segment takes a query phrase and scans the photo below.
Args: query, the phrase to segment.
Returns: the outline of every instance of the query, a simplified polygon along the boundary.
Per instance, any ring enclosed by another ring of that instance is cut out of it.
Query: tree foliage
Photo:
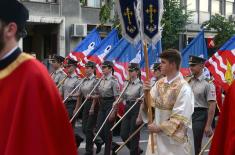
[[[202,26],[209,30],[215,30],[217,33],[215,37],[214,38],[215,48],[218,49],[230,38],[235,34],[235,29],[234,31],[235,25],[235,24],[231,22],[230,22],[224,17],[218,14],[216,14],[211,16],[211,19],[203,23]]]
[[[175,48],[178,49],[179,41],[179,34],[184,30],[186,25],[190,22],[189,20],[191,13],[189,12],[186,13],[185,11],[185,7],[180,5],[180,4],[179,0],[164,0],[164,11],[162,21],[163,28],[162,37],[162,43],[163,49],[171,48]]]

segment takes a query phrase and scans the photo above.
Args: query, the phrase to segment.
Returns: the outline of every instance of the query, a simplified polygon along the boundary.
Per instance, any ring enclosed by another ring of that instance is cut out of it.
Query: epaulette
[[[189,76],[185,76],[184,78],[188,83],[192,80],[193,76],[191,75],[187,75]]]
[[[206,78],[205,80],[209,83],[212,83],[213,81],[213,79]]]

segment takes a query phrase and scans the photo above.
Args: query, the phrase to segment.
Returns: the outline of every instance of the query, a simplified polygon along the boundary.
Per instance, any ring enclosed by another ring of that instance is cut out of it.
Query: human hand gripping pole
[[[126,90],[130,83],[131,82],[128,82],[122,91],[118,98],[114,103],[112,108],[107,116],[104,121],[100,128],[96,134],[93,140],[93,143],[97,137],[104,126],[108,119],[110,115],[111,115],[114,108],[116,104],[118,104],[121,98]]]
[[[79,112],[82,108],[88,99],[88,98],[87,96],[81,105],[80,105],[79,109],[78,109],[70,120],[70,122],[72,122],[76,116],[77,116]],[[91,95],[99,85],[100,83],[103,79],[103,77],[101,77],[97,83],[88,95],[88,96],[92,96]]]
[[[84,81],[84,78],[71,92],[63,101],[64,104],[70,96],[79,88]]]
[[[143,94],[138,98],[137,99],[135,102],[125,113],[118,121],[114,126],[113,124],[113,127],[109,130],[112,131],[115,129],[115,128],[123,119],[134,107],[134,106],[140,102],[140,101],[144,96],[144,94]],[[151,86],[152,88],[154,86],[156,82]]]
[[[66,75],[66,77],[60,81],[58,85],[56,87],[59,89],[63,84],[68,77],[68,75]]]

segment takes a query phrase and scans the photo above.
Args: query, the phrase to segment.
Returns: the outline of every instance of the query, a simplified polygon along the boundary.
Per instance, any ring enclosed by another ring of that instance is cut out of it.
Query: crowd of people
[[[211,137],[214,131],[212,127],[216,106],[216,91],[213,82],[203,74],[205,59],[193,55],[189,56],[189,64],[192,75],[184,78],[180,72],[181,57],[180,52],[175,49],[167,49],[160,54],[161,62],[154,64],[152,80],[142,81],[139,63],[130,63],[128,67],[128,78],[121,89],[117,80],[114,75],[114,64],[110,61],[105,61],[101,64],[103,77],[96,78],[96,64],[89,60],[85,65],[85,77],[79,78],[75,72],[78,62],[71,58],[64,58],[56,54],[49,60],[54,70],[49,74],[44,66],[33,57],[22,52],[18,46],[19,39],[25,35],[25,24],[29,17],[28,10],[19,2],[15,0],[0,0],[0,97],[1,101],[0,106],[0,155],[7,155],[69,155],[78,155],[77,149],[85,137],[85,155],[91,155],[100,153],[102,145],[106,145],[102,154],[106,155],[115,154],[119,145],[112,140],[112,128],[116,121],[119,102],[125,102],[124,112],[126,114],[121,123],[120,136],[129,150],[129,155],[138,155],[144,152],[139,145],[140,131],[128,139],[144,123],[148,123],[147,128],[153,135],[154,145],[150,145],[152,141],[150,137],[146,151],[146,155],[199,155],[201,148],[203,135]],[[234,114],[230,112],[234,97],[231,93],[235,90],[233,83],[225,98],[225,108],[223,108],[218,127],[212,146],[211,155],[219,153],[234,154],[234,139],[233,126],[230,120],[234,120]],[[80,134],[74,134],[75,123],[79,113],[81,113],[83,138]],[[146,99],[143,92],[150,92],[150,105]],[[153,122],[148,115],[151,107],[154,111]],[[216,145],[225,146],[217,151]],[[221,138],[225,133],[226,137]],[[97,146],[95,151],[94,144]]]

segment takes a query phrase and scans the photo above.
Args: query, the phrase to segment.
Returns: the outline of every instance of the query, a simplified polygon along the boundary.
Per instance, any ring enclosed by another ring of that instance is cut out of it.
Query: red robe
[[[226,95],[223,106],[222,111],[220,115],[219,119],[212,142],[209,155],[235,155],[235,93],[235,80],[232,85],[230,87]]]
[[[7,67],[0,71],[0,155],[77,155],[76,147],[72,128],[69,122],[67,114],[55,85],[49,76],[47,71],[40,62],[31,58],[31,56],[22,53],[16,60]]]

